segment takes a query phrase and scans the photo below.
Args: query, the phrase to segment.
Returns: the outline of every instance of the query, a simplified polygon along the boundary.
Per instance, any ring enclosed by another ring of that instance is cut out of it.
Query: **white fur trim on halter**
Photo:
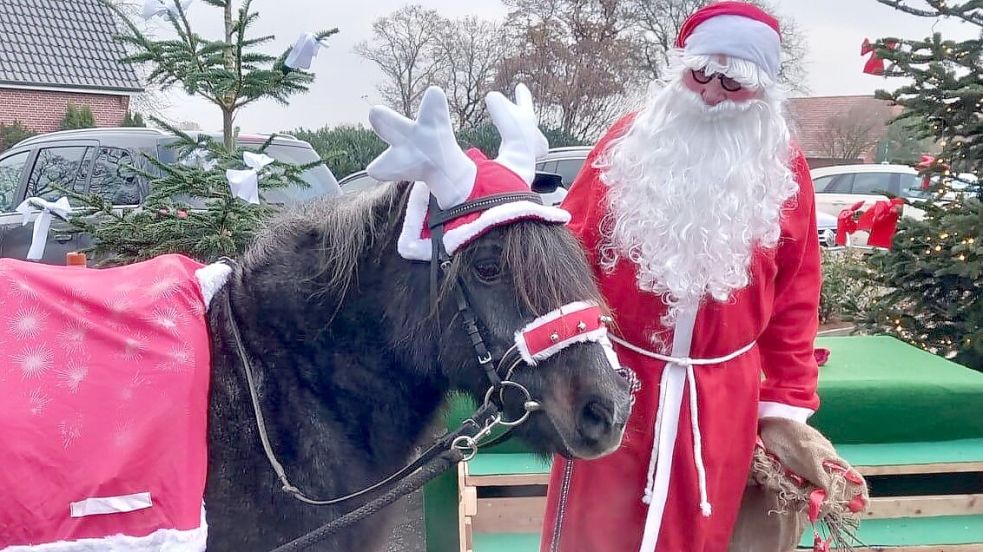
[[[505,225],[519,220],[530,219],[560,224],[568,223],[571,215],[565,210],[528,201],[518,201],[497,206],[482,212],[474,221],[463,224],[455,225],[453,221],[449,223],[443,239],[446,250],[451,256],[492,227]],[[432,254],[432,239],[422,237],[425,225],[430,195],[427,185],[421,181],[413,184],[407,204],[403,225],[397,244],[398,253],[407,260],[430,261]]]

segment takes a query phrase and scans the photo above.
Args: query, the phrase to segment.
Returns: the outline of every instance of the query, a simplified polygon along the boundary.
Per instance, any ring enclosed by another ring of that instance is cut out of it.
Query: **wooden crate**
[[[545,510],[545,489],[549,479],[548,466],[539,463],[538,457],[530,454],[488,454],[473,461],[476,465],[462,463],[458,470],[460,551],[465,552],[536,552]],[[859,548],[857,552],[983,552],[983,493],[939,495],[874,496],[865,515],[869,521],[862,525],[861,539],[865,527],[877,534],[910,534],[909,542],[888,546],[881,545]],[[841,447],[844,457],[853,462],[851,456],[861,460],[853,464],[859,472],[868,477],[894,477],[956,473],[977,474],[983,479],[983,440],[968,440],[963,444],[850,445]],[[499,491],[520,488],[542,488],[535,496],[506,496],[491,498],[483,496],[491,490]],[[964,539],[970,542],[947,542],[947,538]],[[966,535],[951,535],[958,526]],[[934,455],[940,462],[925,461]],[[891,463],[891,457],[897,457],[901,462]],[[940,544],[931,543],[936,538]]]

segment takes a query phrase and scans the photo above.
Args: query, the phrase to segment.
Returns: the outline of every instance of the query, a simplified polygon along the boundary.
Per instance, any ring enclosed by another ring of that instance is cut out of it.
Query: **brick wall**
[[[98,126],[119,126],[129,106],[129,97],[125,95],[93,94],[37,90],[10,89],[0,88],[0,123],[10,124],[16,119],[33,131],[41,133],[58,130],[69,102],[78,106],[87,105],[92,111]]]

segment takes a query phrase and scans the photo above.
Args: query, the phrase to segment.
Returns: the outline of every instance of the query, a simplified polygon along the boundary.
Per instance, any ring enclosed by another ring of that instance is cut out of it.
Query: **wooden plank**
[[[865,518],[877,518],[881,519],[894,518],[927,517],[955,515],[966,515],[983,514],[983,494],[964,494],[962,495],[934,495],[899,497],[882,497],[872,498],[865,514]]]
[[[865,476],[896,475],[931,474],[944,473],[952,473],[983,472],[983,462],[964,462],[962,463],[949,463],[925,464],[870,466],[854,466],[855,469]]]
[[[473,519],[473,531],[481,533],[537,533],[541,531],[545,514],[546,501],[545,497],[518,497],[514,498],[479,499],[477,503],[477,512]]]
[[[465,482],[469,485],[478,487],[491,486],[513,486],[536,485],[547,485],[550,477],[548,473],[540,474],[516,474],[486,475],[482,476],[466,475]]]

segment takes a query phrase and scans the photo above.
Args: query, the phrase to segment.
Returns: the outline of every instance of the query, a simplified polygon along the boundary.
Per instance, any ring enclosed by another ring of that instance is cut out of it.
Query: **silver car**
[[[177,163],[176,153],[171,146],[178,140],[174,135],[157,129],[141,128],[96,128],[57,132],[38,136],[22,141],[0,155],[0,257],[25,259],[32,240],[32,225],[22,226],[22,215],[13,211],[26,197],[39,197],[53,202],[62,195],[53,184],[76,191],[98,194],[119,207],[137,207],[150,191],[150,182],[143,176],[130,168],[135,166],[153,175],[157,171],[146,158],[151,157],[165,164]],[[320,165],[304,172],[303,177],[310,187],[295,187],[263,193],[268,202],[283,205],[293,205],[318,196],[341,194],[337,182],[326,166]],[[92,241],[86,236],[71,232],[67,223],[56,219],[52,224],[42,262],[50,264],[64,264],[67,253],[88,247]],[[278,136],[265,152],[273,158],[291,164],[305,164],[319,160],[318,155],[308,143],[286,136]],[[260,147],[269,136],[239,135],[239,145]]]

